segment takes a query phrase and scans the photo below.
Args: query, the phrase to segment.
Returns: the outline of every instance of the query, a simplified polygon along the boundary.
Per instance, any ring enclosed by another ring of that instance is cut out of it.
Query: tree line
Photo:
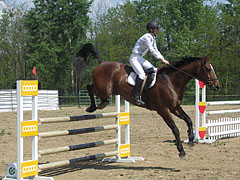
[[[32,69],[36,66],[39,83],[42,89],[56,89],[73,94],[80,89],[85,89],[87,84],[92,82],[91,72],[97,64],[97,61],[92,60],[90,65],[85,72],[83,77],[80,81],[75,72],[72,62],[76,54],[84,43],[91,42],[96,46],[105,61],[116,61],[129,64],[129,58],[132,49],[138,38],[146,32],[146,24],[151,20],[158,20],[160,27],[160,31],[157,37],[157,45],[163,56],[171,62],[175,62],[186,56],[206,56],[208,53],[212,55],[211,61],[221,84],[221,89],[215,94],[224,95],[240,95],[240,0],[228,0],[223,4],[212,1],[196,0],[152,0],[124,1],[124,3],[108,9],[104,3],[106,1],[100,1],[99,8],[90,13],[93,1],[87,0],[53,0],[49,1],[39,0],[34,0],[34,7],[28,9],[22,4],[10,9],[5,9],[0,20],[0,89],[5,89],[14,88],[16,80],[25,79],[34,79],[35,77],[32,73]],[[162,63],[149,54],[145,57],[150,60],[157,68]],[[194,81],[191,81],[186,88],[187,94],[194,94]],[[208,94],[214,93],[209,91]]]

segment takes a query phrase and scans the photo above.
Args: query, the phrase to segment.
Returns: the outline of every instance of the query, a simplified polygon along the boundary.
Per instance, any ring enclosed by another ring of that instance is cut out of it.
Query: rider
[[[155,68],[149,61],[143,58],[144,55],[150,50],[151,54],[155,57],[160,60],[165,64],[169,64],[169,63],[161,54],[158,49],[156,45],[156,37],[159,31],[159,26],[157,21],[152,21],[147,24],[147,27],[148,33],[144,34],[143,36],[139,38],[134,47],[130,58],[130,63],[132,67],[138,76],[137,76],[136,80],[136,84],[133,91],[132,98],[138,105],[144,105],[144,103],[141,99],[141,95],[140,92],[142,88],[144,79],[145,78],[145,74],[144,70],[151,68]]]

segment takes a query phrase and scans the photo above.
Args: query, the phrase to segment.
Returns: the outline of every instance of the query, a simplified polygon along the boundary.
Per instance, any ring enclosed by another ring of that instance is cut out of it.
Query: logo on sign
[[[10,175],[14,175],[16,171],[15,167],[10,167],[9,169],[9,173]]]
[[[130,156],[130,144],[124,144],[126,145],[121,145],[120,148],[120,157],[126,157]]]
[[[38,175],[38,160],[34,161],[23,162],[21,165],[21,176],[22,178],[31,176]]]
[[[21,122],[21,135],[22,137],[27,136],[34,136],[38,135],[38,121],[25,121]]]
[[[22,87],[22,91],[26,92],[27,91],[37,91],[38,88],[37,85],[23,85]]]
[[[119,124],[121,125],[125,125],[130,124],[130,113],[129,112],[125,112],[123,113],[119,113]]]
[[[37,171],[37,165],[31,165],[33,166],[29,166],[23,167],[23,171],[22,169],[23,173],[28,173],[32,172]]]
[[[30,125],[28,126],[23,126],[22,131],[25,132],[32,132],[37,131],[37,125]]]
[[[38,94],[38,81],[21,81],[21,96],[37,96]]]

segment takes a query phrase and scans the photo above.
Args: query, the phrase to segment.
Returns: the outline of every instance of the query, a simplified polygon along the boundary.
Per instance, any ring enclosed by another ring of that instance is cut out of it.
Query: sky
[[[101,6],[108,7],[112,7],[118,5],[116,4],[120,4],[124,2],[126,0],[94,0],[92,7],[92,11],[95,12],[97,12],[100,8],[101,10]],[[32,0],[5,0],[6,2],[19,4],[24,3],[28,4],[27,5],[27,7],[33,7],[33,5]],[[4,6],[1,0],[0,1],[0,19],[1,17],[2,11],[2,7]],[[216,0],[214,1],[222,3],[227,1],[225,0]]]

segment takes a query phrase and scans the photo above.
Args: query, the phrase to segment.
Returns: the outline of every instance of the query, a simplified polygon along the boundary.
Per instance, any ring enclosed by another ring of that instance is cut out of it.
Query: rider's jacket
[[[134,47],[132,51],[133,54],[137,54],[138,55],[143,56],[149,51],[150,51],[152,55],[158,59],[163,57],[159,51],[156,45],[156,38],[151,35],[150,33],[147,33],[145,34],[139,38]]]

